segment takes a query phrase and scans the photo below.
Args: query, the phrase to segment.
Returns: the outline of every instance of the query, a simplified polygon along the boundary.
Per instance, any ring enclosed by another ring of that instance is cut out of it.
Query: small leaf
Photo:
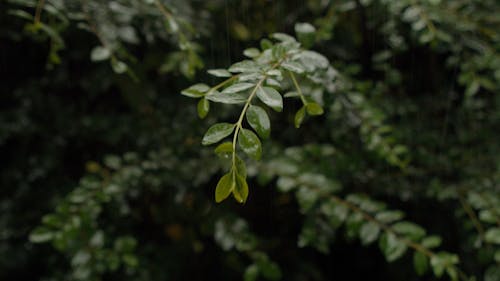
[[[250,58],[254,58],[259,56],[260,55],[260,51],[256,48],[248,48],[250,49],[245,49],[243,53],[246,56]]]
[[[246,102],[248,98],[246,93],[223,93],[216,91],[211,91],[206,95],[206,99],[207,99],[214,102],[228,104],[240,104]]]
[[[247,121],[250,125],[257,133],[261,138],[265,138],[269,137],[270,133],[270,121],[268,116],[265,110],[258,106],[252,105],[250,105],[246,114],[246,117]]]
[[[415,252],[413,256],[413,263],[416,273],[420,276],[424,275],[428,270],[428,266],[429,267],[427,258],[423,253],[419,252]]]
[[[233,146],[232,142],[226,142],[219,144],[214,150],[217,155],[222,158],[229,158],[231,155],[233,151]]]
[[[431,248],[435,248],[441,245],[442,239],[438,236],[428,236],[421,241],[421,244],[425,247],[431,249]]]
[[[397,260],[399,258],[406,252],[407,248],[406,244],[405,244],[397,238],[394,234],[390,233],[386,233],[381,237],[379,245],[385,256],[387,261],[390,262]]]
[[[245,61],[238,62],[230,66],[229,71],[230,72],[236,73],[247,72],[255,72],[260,70],[259,65],[257,65],[254,61],[250,60],[243,60]]]
[[[248,197],[249,189],[248,191],[248,186],[245,178],[240,175],[236,173],[235,178],[236,181],[234,186],[233,193],[234,198],[240,203],[245,203]]]
[[[182,91],[181,90],[181,94],[188,97],[197,98],[204,96],[204,94],[210,90],[210,88],[208,85],[199,83],[191,86],[188,88]]]
[[[211,69],[207,71],[207,73],[213,76],[218,77],[231,77],[232,75],[228,70],[224,69]]]
[[[93,48],[91,52],[91,61],[100,61],[109,59],[111,55],[111,51],[107,48],[102,46],[98,46],[94,48]]]
[[[215,200],[218,204],[219,203],[225,199],[230,195],[234,188],[233,178],[233,174],[232,173],[228,173],[222,177],[221,178],[218,183],[216,187],[215,194]]]
[[[282,67],[285,69],[296,73],[299,74],[303,73],[305,70],[300,63],[292,61],[288,62],[284,62],[281,66]]]
[[[52,232],[51,233],[48,229],[42,227],[35,229],[29,236],[29,240],[33,243],[43,243],[52,240],[54,236]]]
[[[314,33],[316,30],[316,28],[312,25],[308,23],[296,23],[294,28],[296,33]]]
[[[258,277],[259,273],[259,269],[258,269],[257,265],[253,264],[249,266],[248,266],[245,271],[244,274],[244,281],[256,281]]]
[[[237,174],[241,176],[245,179],[246,179],[247,175],[246,165],[245,163],[240,157],[236,156],[236,164],[234,169],[236,170]]]
[[[251,157],[256,160],[259,160],[261,156],[262,150],[261,142],[260,141],[256,134],[251,131],[251,130],[241,128],[238,138],[238,142],[243,151]]]
[[[112,60],[111,63],[112,68],[115,73],[120,74],[121,74],[127,71],[128,67],[124,62],[117,60]]]
[[[276,111],[281,112],[283,108],[283,103],[282,96],[275,89],[268,87],[259,87],[257,90],[257,95],[260,100],[265,104],[272,108]]]
[[[203,145],[208,145],[216,143],[228,136],[233,132],[234,128],[234,124],[226,123],[218,123],[213,125],[207,130],[207,131],[204,136],[202,142]]]
[[[363,245],[368,245],[375,241],[377,239],[380,232],[380,227],[374,222],[368,222],[364,224],[363,225],[360,230],[360,238],[362,242]]]
[[[235,84],[228,87],[223,90],[222,93],[226,94],[230,94],[244,91],[255,86],[253,83],[237,83],[239,84]]]
[[[416,224],[409,222],[404,221],[396,223],[392,226],[392,227],[395,232],[399,234],[407,236],[410,239],[414,240],[418,240],[425,236],[426,232],[424,229]]]
[[[500,245],[500,228],[492,228],[488,230],[487,230],[485,234],[485,238],[486,242],[487,242]]]
[[[294,122],[296,128],[300,128],[301,125],[305,117],[306,109],[307,108],[303,106],[302,108],[297,111],[295,115]]]
[[[376,214],[375,219],[386,224],[394,222],[403,218],[404,216],[403,212],[399,211],[383,211]]]
[[[287,34],[283,33],[275,33],[271,34],[271,37],[277,40],[284,42],[294,42],[296,41],[295,38]]]
[[[316,115],[321,115],[324,113],[323,108],[318,104],[313,102],[306,104],[307,113],[313,116]]]
[[[202,119],[204,119],[207,115],[209,111],[210,107],[210,102],[205,98],[201,98],[203,99],[200,99],[197,105],[197,110],[198,116]]]

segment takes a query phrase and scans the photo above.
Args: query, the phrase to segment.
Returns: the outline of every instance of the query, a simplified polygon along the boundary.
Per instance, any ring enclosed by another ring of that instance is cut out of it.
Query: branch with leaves
[[[224,142],[215,148],[215,152],[223,159],[229,159],[230,165],[229,171],[219,180],[215,192],[215,202],[221,202],[231,194],[239,203],[244,203],[247,199],[249,193],[246,178],[246,167],[245,163],[238,154],[239,147],[246,155],[255,160],[260,160],[262,153],[261,139],[269,138],[271,129],[270,121],[267,111],[262,107],[265,106],[279,112],[283,111],[283,96],[299,98],[303,105],[297,112],[295,116],[295,127],[299,128],[306,115],[314,116],[323,114],[323,109],[319,101],[304,93],[297,77],[300,77],[301,83],[315,86],[324,89],[333,82],[336,72],[330,65],[329,61],[319,53],[302,48],[301,43],[291,36],[283,33],[275,33],[268,39],[262,39],[260,49],[255,48],[245,49],[244,54],[248,59],[234,64],[227,69],[214,69],[207,72],[214,76],[228,79],[215,86],[211,87],[205,84],[196,84],[182,91],[183,95],[194,98],[200,98],[197,108],[200,117],[204,119],[210,108],[210,102],[229,104],[244,104],[236,123],[218,123],[211,126],[205,134],[202,141],[202,145],[211,145],[221,142],[228,136],[233,135],[231,142]],[[315,29],[309,24],[297,24],[296,29],[297,34],[312,33]],[[293,87],[296,90],[281,94]],[[245,127],[244,119],[251,129]]]

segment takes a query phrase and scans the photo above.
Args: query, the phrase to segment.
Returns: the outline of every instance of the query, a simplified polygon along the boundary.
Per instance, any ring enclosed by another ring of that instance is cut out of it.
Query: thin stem
[[[155,0],[155,4],[163,15],[168,19],[174,19],[172,14],[159,0]]]
[[[39,0],[37,4],[34,19],[34,24],[36,24],[40,23],[42,10],[45,3],[45,0]]]
[[[232,162],[232,166],[235,167],[236,165],[236,144],[239,132],[242,127],[242,123],[247,110],[250,105],[252,100],[256,94],[258,89],[261,87],[262,83],[266,80],[268,76],[267,72],[276,68],[288,57],[286,56],[280,60],[273,65],[272,64],[271,68],[266,71],[263,77],[259,80],[249,96],[244,106],[237,122],[235,132],[233,138],[233,143]]]
[[[290,71],[288,71],[289,75],[290,75],[293,82],[296,88],[300,98],[304,106],[308,105],[307,104],[307,102],[297,81],[294,74]]]
[[[229,78],[218,84],[210,89],[210,91],[214,91],[220,88],[239,77],[239,73],[238,75],[235,75]]]
[[[251,101],[257,92],[258,89],[261,85],[266,77],[265,75],[256,85],[249,96],[244,106],[237,122],[235,132],[233,138],[233,145],[232,162],[234,167],[236,164],[236,144],[239,132],[242,127],[242,123],[247,110],[251,103]]]

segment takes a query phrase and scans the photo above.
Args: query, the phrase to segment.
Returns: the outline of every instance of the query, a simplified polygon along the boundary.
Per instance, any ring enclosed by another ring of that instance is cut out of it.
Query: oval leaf
[[[228,136],[233,132],[234,128],[234,124],[226,123],[218,123],[213,125],[207,130],[207,131],[204,136],[202,142],[203,145],[208,145],[216,143]]]
[[[236,181],[233,190],[233,195],[236,200],[240,203],[245,203],[248,197],[249,190],[248,189],[248,185],[245,178],[237,174],[236,173],[235,179]]]
[[[213,76],[218,77],[231,77],[232,75],[228,70],[224,69],[211,69],[207,71],[207,73]]]
[[[232,173],[229,173],[221,177],[216,187],[215,194],[215,199],[217,203],[219,203],[225,199],[230,195],[234,188],[233,178]]]
[[[268,87],[259,87],[259,89],[257,89],[257,95],[260,100],[265,104],[272,108],[276,111],[281,112],[283,108],[283,103],[282,96],[275,89]]]
[[[229,158],[231,155],[233,151],[233,147],[232,142],[224,142],[216,147],[215,150],[214,150],[217,155],[222,158]]]
[[[188,97],[197,98],[202,97],[206,92],[210,90],[210,88],[209,86],[205,84],[199,83],[200,84],[196,84],[182,91],[181,90],[181,94]]]
[[[374,222],[368,222],[364,224],[363,225],[360,230],[360,238],[362,242],[363,245],[368,245],[375,241],[377,239],[380,232],[380,227]]]
[[[299,128],[301,125],[303,121],[305,116],[306,109],[304,106],[296,112],[294,120],[294,124],[296,128]]]
[[[248,89],[253,87],[255,85],[252,83],[244,83],[244,82],[242,83],[234,84],[224,89],[222,92],[223,93],[229,94],[234,93],[241,92]]]
[[[197,105],[197,110],[198,116],[202,119],[204,119],[207,115],[209,111],[210,107],[210,103],[207,99],[203,98],[201,99],[200,99]]]
[[[420,276],[424,275],[428,270],[429,264],[428,266],[428,261],[426,256],[420,252],[415,252],[413,256],[413,262],[414,268],[417,274]]]
[[[242,93],[221,93],[217,91],[210,91],[206,96],[207,99],[211,101],[220,103],[229,104],[240,104],[246,102],[248,98],[246,94]]]
[[[284,62],[281,66],[285,69],[296,73],[299,74],[303,73],[305,70],[300,63],[292,61],[288,62]]]
[[[247,121],[250,125],[257,133],[261,138],[265,138],[269,137],[270,133],[270,121],[268,116],[265,110],[262,108],[258,106],[251,105],[248,109],[247,113],[246,114]]]
[[[309,103],[306,105],[307,113],[313,116],[316,115],[321,115],[324,113],[323,109],[319,104],[312,102],[313,103]]]
[[[246,129],[241,129],[241,130],[238,137],[238,142],[243,151],[247,154],[252,158],[256,160],[259,160],[261,156],[262,150],[261,143],[257,135],[250,130]]]

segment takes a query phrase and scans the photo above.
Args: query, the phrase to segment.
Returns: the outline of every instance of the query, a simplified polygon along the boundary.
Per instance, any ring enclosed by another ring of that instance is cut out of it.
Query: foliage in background
[[[454,280],[500,280],[500,144],[497,140],[500,127],[500,32],[500,6],[495,0],[401,0],[287,1],[181,1],[135,0],[106,1],[10,0],[0,3],[1,68],[9,74],[1,86],[0,143],[5,165],[1,172],[0,279],[15,276],[20,280],[206,280],[207,276],[224,280],[319,280],[341,279],[412,280],[443,278]],[[217,143],[232,134],[232,142],[223,142],[215,149],[200,146]],[[223,201],[231,193],[242,205]],[[186,96],[199,99],[195,105]]]

